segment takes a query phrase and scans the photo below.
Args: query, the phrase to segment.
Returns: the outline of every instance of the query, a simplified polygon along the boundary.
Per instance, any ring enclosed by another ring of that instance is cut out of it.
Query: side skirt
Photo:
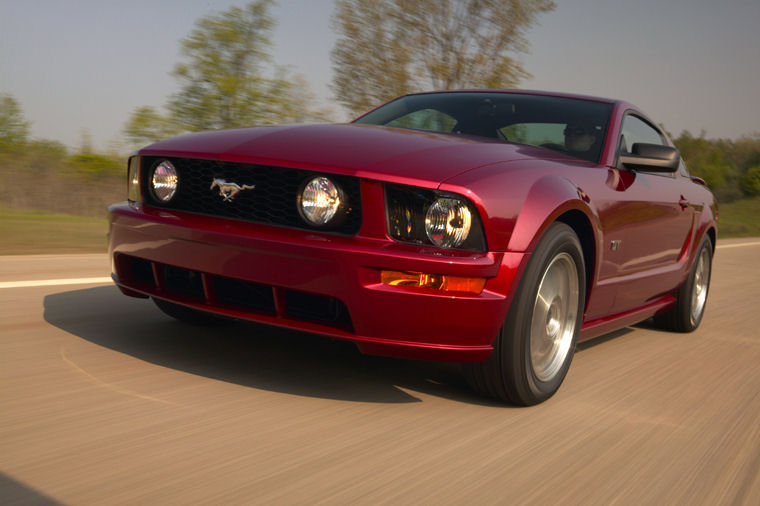
[[[635,324],[653,316],[658,313],[668,309],[675,304],[676,300],[673,295],[666,295],[658,298],[646,305],[629,311],[589,321],[585,321],[580,329],[579,342],[580,342]]]

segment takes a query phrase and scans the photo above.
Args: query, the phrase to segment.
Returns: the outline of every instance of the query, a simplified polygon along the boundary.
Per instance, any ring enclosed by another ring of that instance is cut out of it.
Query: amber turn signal
[[[448,291],[467,292],[477,294],[481,293],[484,288],[486,282],[486,278],[475,278],[423,273],[410,271],[389,271],[383,270],[381,273],[381,282],[386,285],[392,286],[418,288],[425,288],[443,291]]]

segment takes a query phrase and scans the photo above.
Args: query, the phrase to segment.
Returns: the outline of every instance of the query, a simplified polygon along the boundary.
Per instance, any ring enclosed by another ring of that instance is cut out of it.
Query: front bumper
[[[198,309],[236,318],[302,330],[353,341],[363,353],[419,359],[463,362],[484,360],[492,350],[491,344],[506,316],[512,285],[527,256],[523,253],[497,253],[443,252],[437,249],[400,244],[386,238],[360,234],[351,238],[143,207],[122,203],[110,207],[110,229],[109,250],[112,260],[112,278],[126,295],[153,296]],[[380,281],[381,269],[488,278],[485,288],[479,295],[456,294],[383,285]],[[215,292],[221,286],[253,287],[257,297],[262,293],[271,302],[258,306],[241,303]],[[340,318],[327,319],[295,307],[295,302],[340,310]],[[166,282],[178,273],[191,281]],[[142,272],[137,274],[130,266],[137,266]]]

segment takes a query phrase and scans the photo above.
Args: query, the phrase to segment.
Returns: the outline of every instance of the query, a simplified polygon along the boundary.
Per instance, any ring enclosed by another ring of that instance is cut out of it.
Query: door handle
[[[682,209],[683,210],[687,208],[689,204],[689,202],[682,194],[681,197],[679,201],[679,204]]]

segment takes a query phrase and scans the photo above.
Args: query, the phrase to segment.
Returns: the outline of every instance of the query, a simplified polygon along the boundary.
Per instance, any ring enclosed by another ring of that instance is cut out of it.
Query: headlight
[[[165,203],[171,200],[175,195],[178,185],[178,175],[176,169],[167,159],[158,164],[153,168],[149,179],[151,191],[154,198],[160,203]]]
[[[386,184],[385,189],[388,231],[389,236],[398,241],[432,245],[440,248],[479,251],[486,251],[487,247],[479,214],[471,201],[460,195],[404,185]]]
[[[132,202],[140,202],[140,156],[134,156],[129,159],[128,166],[128,200]]]
[[[326,177],[316,177],[307,182],[304,186],[300,194],[298,201],[299,210],[303,218],[309,223],[316,226],[325,226],[335,219],[339,210],[345,206],[345,196],[339,187]]]
[[[466,204],[460,200],[453,198],[438,198],[428,209],[425,220],[425,230],[428,237],[434,245],[443,248],[455,248],[463,244],[469,235],[472,224],[472,213]]]

